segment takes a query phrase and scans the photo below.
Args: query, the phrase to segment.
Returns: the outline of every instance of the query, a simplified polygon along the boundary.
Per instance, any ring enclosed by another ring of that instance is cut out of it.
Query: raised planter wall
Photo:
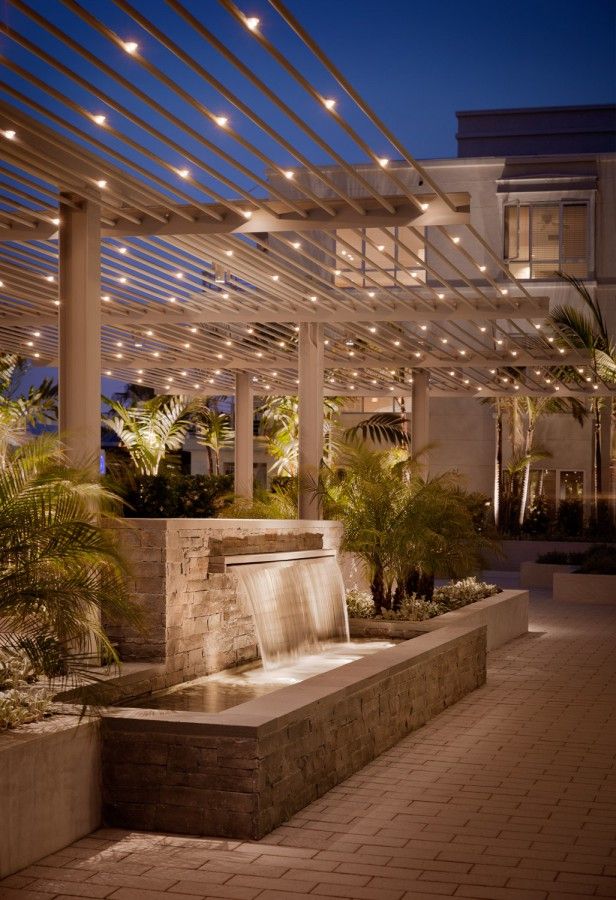
[[[215,715],[123,708],[103,717],[104,816],[107,824],[137,829],[258,839],[456,701],[486,681],[486,626],[444,628]]]
[[[117,524],[121,545],[127,556],[132,570],[131,594],[146,616],[146,628],[140,631],[121,625],[108,625],[109,636],[117,644],[122,660],[159,663],[151,688],[155,690],[257,659],[258,651],[253,621],[238,592],[236,577],[216,571],[223,556],[241,553],[263,553],[286,550],[338,549],[342,535],[342,527],[339,522],[295,520],[175,519],[130,519]]]
[[[4,877],[64,847],[97,828],[101,824],[100,757],[100,720],[85,719],[78,723],[78,716],[59,716],[0,734],[0,877]]]
[[[435,631],[443,627],[454,626],[474,627],[485,624],[487,630],[487,651],[492,650],[528,632],[528,591],[506,590],[496,595],[422,622],[405,622],[354,618],[350,620],[351,636],[404,638]]]
[[[555,574],[567,574],[573,572],[576,567],[571,565],[553,564],[530,562],[523,562],[520,566],[520,586],[524,588],[533,588],[552,589],[553,585],[552,581]]]
[[[557,601],[603,604],[616,604],[616,575],[578,574],[555,574],[553,580],[553,599]]]

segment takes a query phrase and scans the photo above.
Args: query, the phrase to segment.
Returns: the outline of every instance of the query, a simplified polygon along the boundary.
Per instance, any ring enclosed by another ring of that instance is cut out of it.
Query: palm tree
[[[55,439],[42,436],[8,452],[4,466],[0,471],[0,650],[25,652],[38,670],[51,676],[78,669],[99,656],[92,649],[92,634],[104,656],[117,662],[117,655],[100,624],[100,612],[109,622],[122,618],[137,623],[138,615],[128,598],[125,565],[110,531],[100,525],[100,516],[111,514],[117,498],[92,479],[88,471],[68,467],[64,455]]]
[[[337,468],[325,470],[322,489],[328,516],[342,520],[345,531],[343,549],[356,554],[363,560],[369,577],[375,612],[398,605],[404,597],[415,591],[430,598],[436,572],[453,576],[470,574],[479,564],[479,550],[490,543],[475,531],[467,497],[461,489],[456,476],[450,472],[432,479],[423,477],[420,465],[403,450],[375,451],[356,443],[346,446],[339,459]]]
[[[261,430],[267,441],[268,452],[275,459],[270,469],[271,474],[289,477],[296,477],[298,473],[299,457],[299,398],[295,396],[274,396],[265,398],[260,410],[261,416]],[[332,461],[336,453],[338,444],[339,416],[345,401],[344,398],[326,397],[323,402],[324,413],[323,422],[324,458],[326,463]]]
[[[223,449],[233,447],[235,438],[235,433],[230,424],[230,419],[228,415],[203,406],[195,423],[196,441],[207,449],[210,474],[220,475],[220,454]]]
[[[524,522],[528,497],[531,465],[533,461],[545,457],[543,451],[539,451],[539,456],[534,447],[534,436],[538,421],[543,415],[570,414],[581,427],[584,423],[587,415],[587,410],[583,403],[575,398],[535,397],[527,397],[518,398],[525,417],[526,426],[522,456],[524,465],[518,522],[521,528]]]
[[[196,403],[180,396],[161,395],[127,407],[115,400],[103,398],[110,408],[112,414],[103,418],[103,425],[116,434],[122,444],[130,455],[132,462],[140,475],[157,475],[162,461],[167,451],[180,449],[191,425],[190,415],[198,408]]]
[[[574,288],[583,304],[582,310],[572,305],[562,305],[555,308],[549,317],[549,322],[567,344],[588,354],[595,382],[600,380],[616,383],[616,346],[609,332],[598,301],[590,293],[582,281],[564,273],[558,274]],[[596,520],[598,513],[598,501],[602,492],[601,397],[592,397],[591,406],[593,425],[593,472],[592,483],[593,509]],[[572,377],[578,377],[572,370]]]
[[[38,387],[31,386],[26,396],[17,394],[19,376],[25,371],[25,362],[15,354],[1,354],[0,359],[0,467],[4,466],[10,448],[23,443],[26,438],[28,426],[53,422],[57,416],[57,388],[50,379],[44,379]]]

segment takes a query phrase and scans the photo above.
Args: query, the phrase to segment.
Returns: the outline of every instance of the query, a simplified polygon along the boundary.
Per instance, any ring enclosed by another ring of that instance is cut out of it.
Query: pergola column
[[[300,323],[299,335],[299,519],[321,519],[321,502],[316,492],[323,449],[323,325],[316,323]]]
[[[100,451],[101,419],[101,357],[100,342],[101,322],[100,299],[100,206],[92,201],[80,200],[78,208],[64,204],[60,197],[59,261],[59,357],[58,374],[59,396],[59,428],[70,462],[77,465],[90,465],[97,470]]]
[[[430,411],[429,400],[429,372],[414,370],[411,397],[412,402],[411,415],[411,448],[413,455],[429,446],[429,415]],[[428,475],[429,465],[428,452],[423,452],[420,458],[425,477]]]
[[[238,371],[235,377],[235,443],[234,447],[235,461],[234,477],[235,481],[235,494],[240,497],[251,500],[253,496],[253,418],[254,418],[252,389],[249,375],[244,372]]]

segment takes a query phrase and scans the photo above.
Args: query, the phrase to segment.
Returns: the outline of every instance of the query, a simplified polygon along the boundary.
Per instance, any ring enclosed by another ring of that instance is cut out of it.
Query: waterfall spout
[[[318,558],[244,564],[230,567],[236,576],[254,620],[257,638],[264,667],[270,667],[286,663],[301,655],[319,652],[332,643],[349,641],[349,630],[342,573],[334,556]]]

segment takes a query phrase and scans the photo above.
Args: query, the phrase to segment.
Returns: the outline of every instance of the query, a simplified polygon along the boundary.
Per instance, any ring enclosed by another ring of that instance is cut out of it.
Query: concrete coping
[[[279,551],[248,554],[237,554],[224,556],[223,560],[226,567],[232,567],[249,564],[300,560],[307,559],[332,558],[336,557],[336,550],[317,549],[317,550]]]
[[[132,729],[142,731],[147,722],[148,730],[172,732],[176,731],[259,738],[283,728],[314,703],[332,702],[393,674],[398,671],[438,655],[471,633],[481,633],[486,641],[486,625],[462,627],[445,627],[398,644],[293,685],[280,688],[266,695],[245,702],[216,714],[163,710],[122,708],[108,709],[104,714],[107,726],[124,731]]]

